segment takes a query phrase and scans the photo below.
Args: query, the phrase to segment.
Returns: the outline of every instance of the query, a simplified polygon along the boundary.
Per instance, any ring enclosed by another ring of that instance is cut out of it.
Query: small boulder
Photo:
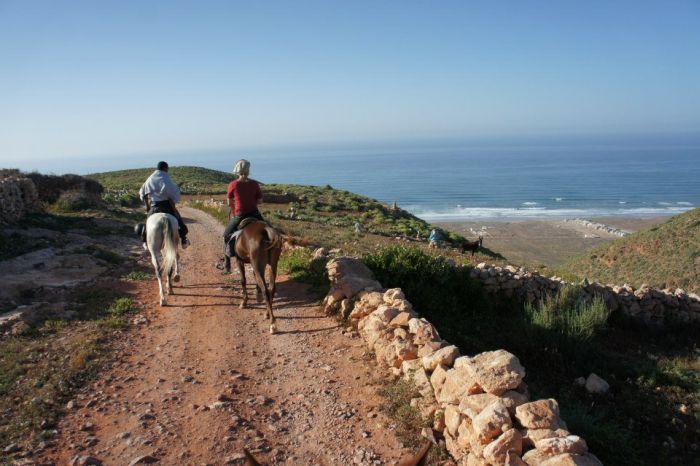
[[[403,292],[400,288],[393,288],[385,291],[383,295],[383,299],[385,303],[391,303],[396,300],[402,300],[406,298]]]
[[[574,435],[569,435],[564,437],[557,437],[541,439],[535,442],[535,447],[539,450],[550,455],[556,455],[564,453],[583,454],[587,452],[588,448],[585,440],[578,436]]]
[[[437,366],[433,372],[430,377],[430,381],[434,391],[436,397],[438,397],[441,390],[445,382],[447,375],[447,369],[443,366]]]
[[[472,419],[472,425],[474,433],[478,441],[483,445],[488,444],[506,430],[512,428],[512,422],[506,406],[502,401],[499,400],[494,402],[482,410],[477,416]]]
[[[436,396],[438,401],[443,404],[453,404],[458,405],[463,397],[470,394],[481,393],[483,392],[470,373],[466,370],[462,368],[452,368],[446,372],[445,380],[439,392]]]
[[[506,457],[509,451],[519,455],[522,453],[522,435],[515,429],[510,429],[505,432],[486,446],[483,451],[484,458],[492,464],[501,464],[505,463]]]
[[[408,312],[404,311],[399,313],[390,321],[389,325],[392,327],[408,327],[408,323],[413,316]]]
[[[557,401],[553,399],[544,399],[523,404],[515,408],[515,417],[524,428],[531,429],[550,429],[555,430],[559,428],[565,428],[565,425],[559,416],[559,407]]]
[[[589,393],[598,394],[603,394],[608,392],[610,387],[608,383],[603,379],[594,373],[591,373],[587,378],[585,384],[585,388]]]
[[[439,365],[447,367],[451,367],[454,361],[459,355],[459,350],[454,344],[440,349],[429,355],[423,357],[422,359],[423,367],[427,370],[432,371]]]
[[[525,370],[516,356],[504,350],[497,350],[495,351],[484,352],[463,361],[464,366],[473,373],[474,377],[478,383],[486,392],[499,395],[516,388],[520,385],[525,375]]]

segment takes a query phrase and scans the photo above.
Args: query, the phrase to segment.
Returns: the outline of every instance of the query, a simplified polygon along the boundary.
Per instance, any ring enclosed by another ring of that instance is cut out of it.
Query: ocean
[[[539,144],[425,145],[411,147],[351,148],[290,150],[276,149],[241,152],[184,153],[112,160],[109,167],[99,165],[100,160],[93,160],[91,167],[81,166],[82,173],[121,168],[142,167],[163,158],[173,165],[196,165],[230,172],[236,159],[244,156],[252,162],[252,177],[264,183],[282,183],[326,185],[372,197],[386,203],[396,202],[398,206],[430,221],[442,221],[482,219],[584,218],[608,216],[656,216],[677,214],[700,205],[700,144],[624,144],[618,142],[601,144],[584,143],[543,145]]]
[[[396,202],[402,208],[426,220],[437,221],[480,219],[584,218],[608,216],[648,216],[673,215],[700,205],[700,148],[590,148],[532,147],[483,148],[399,150],[340,152],[321,156],[312,154],[289,157],[261,156],[251,157],[253,177],[267,183],[291,183],[325,185],[366,195],[387,203]],[[212,160],[211,166],[229,171],[231,163],[221,164]]]

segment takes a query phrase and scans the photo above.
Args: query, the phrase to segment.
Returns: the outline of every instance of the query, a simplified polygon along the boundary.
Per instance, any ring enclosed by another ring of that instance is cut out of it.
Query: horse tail
[[[178,246],[176,241],[174,238],[174,234],[176,230],[172,227],[170,220],[170,215],[163,216],[164,228],[164,250],[163,254],[164,264],[164,268],[167,274],[170,274],[171,270],[177,259],[177,250]]]
[[[266,249],[268,250],[281,247],[283,241],[283,237],[278,233],[276,229],[268,225],[265,226],[265,231],[268,237],[269,245]]]

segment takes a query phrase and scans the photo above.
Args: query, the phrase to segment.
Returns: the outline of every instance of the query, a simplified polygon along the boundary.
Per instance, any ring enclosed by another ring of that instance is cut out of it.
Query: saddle
[[[227,257],[236,257],[235,250],[235,244],[237,239],[242,233],[245,228],[249,225],[256,222],[260,222],[262,221],[254,217],[250,217],[242,220],[239,225],[237,230],[229,236],[226,242],[226,246],[224,252]]]

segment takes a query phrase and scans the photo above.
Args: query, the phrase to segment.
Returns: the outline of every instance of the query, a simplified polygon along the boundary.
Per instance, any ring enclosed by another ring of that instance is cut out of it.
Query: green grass
[[[183,193],[194,194],[225,193],[228,183],[235,178],[232,174],[200,167],[186,166],[174,166],[169,168],[169,174],[175,183],[179,186]],[[85,177],[98,181],[109,192],[121,192],[123,196],[128,192],[137,193],[144,182],[155,170],[155,168],[143,168],[90,174]],[[128,202],[129,197],[119,197],[120,201]]]
[[[384,412],[398,423],[395,432],[398,438],[406,445],[413,448],[417,448],[420,443],[420,428],[429,426],[431,424],[428,420],[423,420],[418,409],[410,405],[411,399],[416,398],[420,398],[420,394],[415,387],[412,380],[401,378],[394,382],[389,383],[379,390],[379,394],[385,399],[385,403],[381,406]]]
[[[280,257],[279,268],[296,280],[311,285],[313,291],[321,295],[325,295],[330,287],[326,267],[327,259],[318,259],[314,260],[311,252],[307,249],[303,248],[286,250]]]
[[[689,291],[700,293],[700,209],[695,209],[674,217],[651,229],[637,232],[629,236],[598,247],[587,253],[572,259],[555,271],[558,275],[581,278],[585,277],[605,283],[621,284],[628,283],[638,287],[645,283],[658,288],[674,288],[679,287]]]
[[[153,279],[154,277],[153,273],[148,273],[144,271],[132,271],[123,275],[120,279],[127,281],[144,281]]]

